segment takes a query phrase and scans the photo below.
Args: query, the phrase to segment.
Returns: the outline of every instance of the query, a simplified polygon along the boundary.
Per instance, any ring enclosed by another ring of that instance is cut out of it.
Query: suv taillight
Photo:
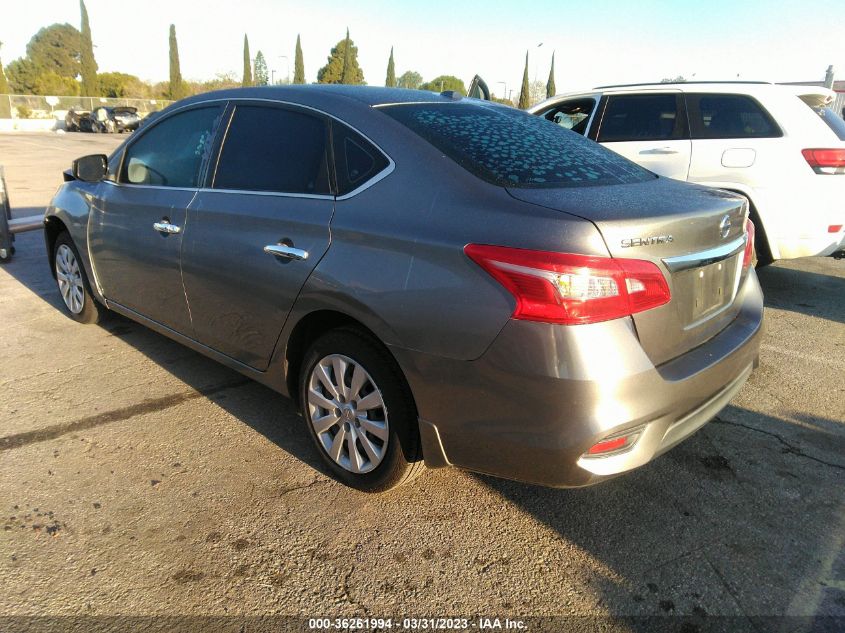
[[[663,274],[654,263],[642,260],[587,256],[486,245],[470,244],[463,248],[466,254],[507,289],[516,298],[516,307],[512,316],[517,319],[572,325],[592,323],[624,317],[668,303],[671,297],[669,287]]]
[[[746,241],[743,258],[743,269],[747,269],[752,263],[754,255],[755,227],[754,223],[750,219],[746,219]]]
[[[802,150],[802,154],[809,165],[818,174],[824,174],[828,175],[839,174],[845,174],[845,148],[839,149],[806,149]]]

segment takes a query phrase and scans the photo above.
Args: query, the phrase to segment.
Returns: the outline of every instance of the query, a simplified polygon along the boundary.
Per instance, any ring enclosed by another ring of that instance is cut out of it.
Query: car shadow
[[[766,306],[821,318],[838,323],[845,323],[845,261],[836,262],[841,268],[841,274],[837,276],[776,265],[771,265],[757,270],[757,275],[764,293]]]
[[[843,422],[800,413],[784,419],[730,406],[698,433],[646,466],[612,480],[584,489],[554,490],[474,474],[480,482],[545,525],[573,547],[589,555],[597,571],[593,583],[610,613],[648,616],[679,615],[799,614],[845,616],[845,593],[833,577],[845,571],[842,536],[845,531],[845,491],[841,484],[845,468]],[[769,619],[750,630],[770,631],[803,629],[796,618]],[[740,630],[742,621],[725,621],[726,630]]]

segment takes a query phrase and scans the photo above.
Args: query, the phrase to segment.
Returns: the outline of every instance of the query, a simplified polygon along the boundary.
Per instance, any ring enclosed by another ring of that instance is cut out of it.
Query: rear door
[[[329,120],[322,115],[297,107],[246,101],[236,103],[229,112],[230,121],[215,165],[209,170],[208,181],[190,206],[182,259],[184,284],[198,341],[257,370],[266,369],[281,329],[304,282],[330,245],[329,227],[334,207],[330,165]]]
[[[684,102],[680,91],[667,91],[633,94],[610,94],[601,118],[597,139],[603,145],[659,175],[679,180],[686,180],[690,166],[691,146]]]

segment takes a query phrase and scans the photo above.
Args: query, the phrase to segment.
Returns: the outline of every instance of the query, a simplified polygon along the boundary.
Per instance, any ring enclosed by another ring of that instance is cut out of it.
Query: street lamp
[[[538,62],[535,58],[535,69],[534,82],[538,81],[537,80]],[[535,47],[535,51],[544,45],[542,42]]]
[[[287,84],[290,84],[289,60],[288,56],[282,55],[278,58],[280,59],[284,59],[286,62],[286,80]]]
[[[498,81],[496,85],[501,84],[504,86],[503,93],[504,98],[507,98],[507,92],[508,94],[507,87],[507,83],[504,81]]]

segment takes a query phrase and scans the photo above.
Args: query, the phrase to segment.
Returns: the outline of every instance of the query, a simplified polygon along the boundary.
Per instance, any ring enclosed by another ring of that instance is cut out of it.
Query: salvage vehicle
[[[137,112],[137,108],[126,106],[118,106],[114,107],[100,106],[89,112],[77,112],[71,109],[66,116],[66,128],[70,131],[78,131],[100,133],[117,133],[130,132],[138,129],[142,120]]]
[[[811,86],[775,85],[763,82],[684,82],[672,83],[604,86],[588,91],[557,96],[530,107],[528,111],[584,135],[660,175],[725,189],[745,196],[750,201],[750,212],[756,228],[756,251],[760,266],[780,259],[832,255],[841,257],[845,246],[845,122],[830,106],[836,96],[831,89]]]
[[[763,316],[763,297],[752,265],[754,232],[745,199],[728,193],[656,176],[619,155],[544,119],[515,109],[450,93],[329,85],[235,89],[198,95],[171,105],[112,154],[78,158],[45,214],[45,235],[50,264],[68,314],[77,322],[95,323],[109,310],[125,315],[290,397],[300,407],[310,436],[328,470],[344,483],[366,491],[384,491],[411,479],[424,465],[456,467],[549,486],[585,486],[644,465],[703,426],[738,392],[757,364]]]

